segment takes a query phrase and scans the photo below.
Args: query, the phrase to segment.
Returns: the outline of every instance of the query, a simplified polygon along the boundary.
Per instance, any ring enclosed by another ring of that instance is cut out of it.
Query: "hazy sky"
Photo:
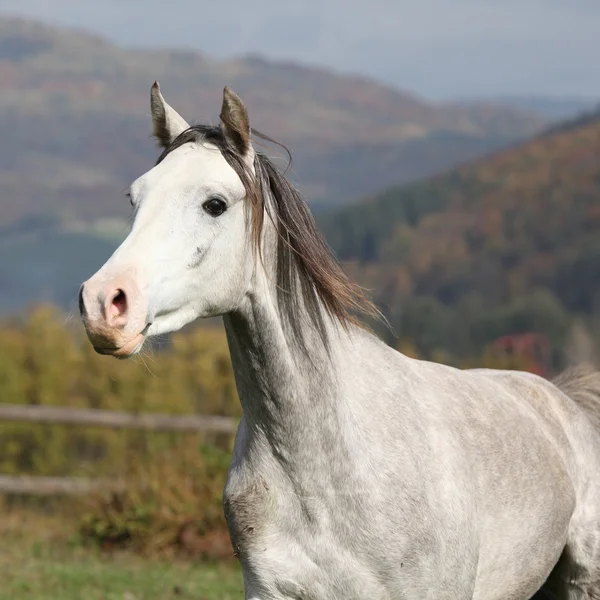
[[[45,21],[94,30],[124,45],[192,47],[217,58],[251,53],[318,64],[344,71],[365,74],[406,89],[436,98],[507,94],[543,94],[600,97],[600,0],[294,0],[109,0],[0,0],[0,12],[36,17]]]

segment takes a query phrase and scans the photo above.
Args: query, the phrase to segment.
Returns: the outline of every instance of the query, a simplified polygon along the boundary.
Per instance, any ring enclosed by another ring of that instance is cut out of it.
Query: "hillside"
[[[125,215],[128,208],[121,198],[124,185],[151,165],[157,153],[150,135],[148,96],[150,84],[158,78],[170,102],[191,121],[217,121],[222,89],[226,83],[232,86],[248,103],[254,126],[287,144],[295,155],[294,177],[314,205],[348,201],[390,185],[430,175],[538,131],[545,121],[529,111],[483,104],[442,106],[360,77],[341,76],[324,70],[287,63],[274,63],[253,56],[220,62],[198,53],[162,50],[127,50],[90,34],[52,28],[28,21],[0,18],[0,132],[0,222],[7,226],[35,214],[60,220],[85,219]]]
[[[562,343],[574,315],[593,321],[600,316],[600,112],[570,122],[526,143],[417,184],[392,189],[321,219],[331,245],[363,283],[376,290],[376,295],[400,334],[416,339],[425,353],[441,348],[464,355],[504,334],[533,330],[545,332],[557,348]]]
[[[572,118],[578,115],[586,112],[599,103],[597,98],[571,96],[556,96],[532,95],[528,96],[509,95],[484,98],[477,98],[478,104],[486,101],[496,106],[503,105],[518,108],[536,113],[553,120],[562,120]],[[462,104],[467,106],[473,102],[473,99],[469,100],[463,100]]]

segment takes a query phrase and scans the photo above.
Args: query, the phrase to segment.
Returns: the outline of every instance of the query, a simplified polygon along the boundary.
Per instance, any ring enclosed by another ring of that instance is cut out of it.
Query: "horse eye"
[[[212,216],[216,217],[221,215],[226,211],[227,207],[226,203],[222,200],[218,198],[212,198],[208,200],[203,204],[204,210]]]
[[[133,199],[131,193],[132,192],[126,192],[125,197],[126,195],[126,199],[127,197],[129,201],[132,206],[134,205]]]

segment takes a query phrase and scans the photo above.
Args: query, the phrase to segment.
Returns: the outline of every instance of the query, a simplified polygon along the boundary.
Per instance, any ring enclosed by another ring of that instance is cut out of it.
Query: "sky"
[[[0,13],[33,17],[50,23],[82,28],[99,33],[124,46],[169,47],[195,49],[217,59],[256,53],[269,58],[290,60],[368,76],[402,89],[413,91],[433,99],[515,95],[543,95],[600,98],[600,0],[294,0],[82,0],[0,0]]]

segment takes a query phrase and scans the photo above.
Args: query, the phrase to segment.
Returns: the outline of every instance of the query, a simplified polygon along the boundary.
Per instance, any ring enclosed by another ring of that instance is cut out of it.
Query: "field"
[[[82,547],[73,536],[73,523],[69,520],[45,517],[20,510],[3,519],[0,525],[0,600],[168,600],[178,598],[200,600],[230,600],[243,598],[241,575],[236,567],[203,564],[170,558],[148,559],[128,553],[103,553],[96,549]]]

